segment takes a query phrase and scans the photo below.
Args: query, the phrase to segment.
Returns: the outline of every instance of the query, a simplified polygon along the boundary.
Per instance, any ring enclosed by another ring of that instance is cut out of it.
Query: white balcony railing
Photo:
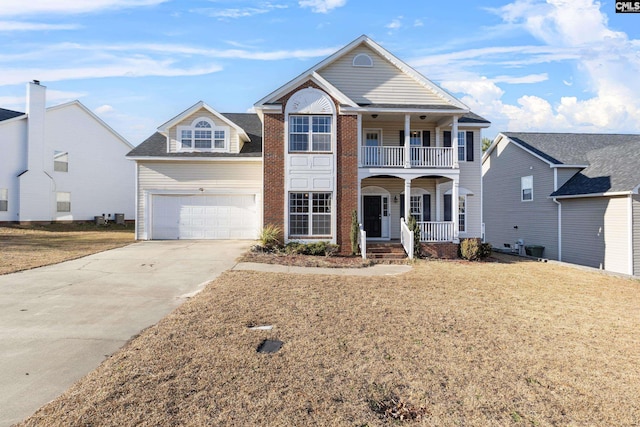
[[[454,224],[450,220],[445,222],[418,222],[420,230],[420,242],[451,242],[454,238]]]
[[[363,146],[361,149],[361,165],[364,167],[405,167],[405,148],[400,146]],[[450,147],[410,147],[410,167],[431,168],[452,168],[454,163],[453,158],[453,149]]]

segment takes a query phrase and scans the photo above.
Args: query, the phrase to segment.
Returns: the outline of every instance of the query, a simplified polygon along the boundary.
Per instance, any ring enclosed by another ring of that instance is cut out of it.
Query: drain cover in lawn
[[[257,352],[262,353],[274,353],[278,351],[282,346],[284,342],[277,340],[269,340],[267,339],[262,342],[257,348]]]

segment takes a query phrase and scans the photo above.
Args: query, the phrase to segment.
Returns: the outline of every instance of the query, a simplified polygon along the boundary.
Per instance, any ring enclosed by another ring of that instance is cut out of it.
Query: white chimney
[[[27,141],[28,141],[28,155],[27,160],[28,170],[35,171],[42,171],[44,168],[45,127],[46,88],[40,84],[39,80],[35,80],[27,84],[27,104],[26,112],[28,116]]]

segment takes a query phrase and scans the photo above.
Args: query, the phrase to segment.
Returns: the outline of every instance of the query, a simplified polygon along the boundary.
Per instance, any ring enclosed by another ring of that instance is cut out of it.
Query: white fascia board
[[[526,152],[547,164],[552,168],[555,166],[560,166],[537,154],[519,144],[515,141],[502,133],[500,133],[491,145],[487,150],[483,156],[483,163],[486,157],[488,157],[493,150],[495,146],[501,139],[506,139],[508,143],[512,143],[521,149]]]
[[[169,162],[219,162],[217,161],[226,162],[262,162],[262,157],[152,157],[136,156],[134,157],[130,156],[126,158],[132,160],[139,162],[147,161],[151,161],[158,162],[156,161]]]
[[[87,107],[78,100],[74,100],[66,103],[55,106],[49,107],[45,111],[54,111],[54,110],[66,108],[73,105],[79,107],[94,119],[123,143],[130,149],[132,149],[135,147],[131,143],[116,131],[112,128],[98,116]]]
[[[567,199],[586,198],[605,197],[628,196],[634,194],[633,191],[620,191],[618,192],[594,193],[589,194],[567,195],[549,196],[546,198],[553,199],[558,199],[560,200]]]
[[[584,169],[588,167],[590,165],[574,165],[556,164],[551,164],[550,167],[554,169],[556,168],[560,169],[561,168],[577,168]]]
[[[165,136],[169,131],[167,130],[196,112],[201,108],[205,109],[228,125],[236,130],[241,138],[246,142],[250,142],[250,139],[243,128],[242,128],[226,117],[222,114],[218,112],[203,101],[199,101],[191,107],[176,116],[163,124],[157,130]]]
[[[259,109],[269,108],[271,106],[263,104],[266,102],[275,101],[288,93],[308,80],[312,81],[334,98],[338,100],[340,104],[345,104],[353,107],[357,107],[357,104],[324,78],[314,71],[313,70],[300,75],[275,91],[270,94],[266,97],[254,104],[254,108]]]
[[[357,106],[355,107],[344,107],[345,112],[346,111],[358,113],[409,113],[440,114],[444,114],[446,113],[460,116],[470,112],[469,110],[453,110],[431,109],[412,108],[408,108],[400,110],[397,108],[389,108],[373,107],[375,108]],[[451,120],[448,117],[447,120]]]

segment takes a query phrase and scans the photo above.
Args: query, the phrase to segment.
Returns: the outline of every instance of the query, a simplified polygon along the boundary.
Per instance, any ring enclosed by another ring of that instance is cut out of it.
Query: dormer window
[[[373,67],[373,61],[372,59],[369,55],[363,53],[356,55],[353,59],[352,66],[355,67]]]
[[[223,126],[216,126],[209,118],[200,118],[193,121],[192,126],[178,126],[177,136],[179,141],[179,151],[228,151],[229,147],[229,127]]]

